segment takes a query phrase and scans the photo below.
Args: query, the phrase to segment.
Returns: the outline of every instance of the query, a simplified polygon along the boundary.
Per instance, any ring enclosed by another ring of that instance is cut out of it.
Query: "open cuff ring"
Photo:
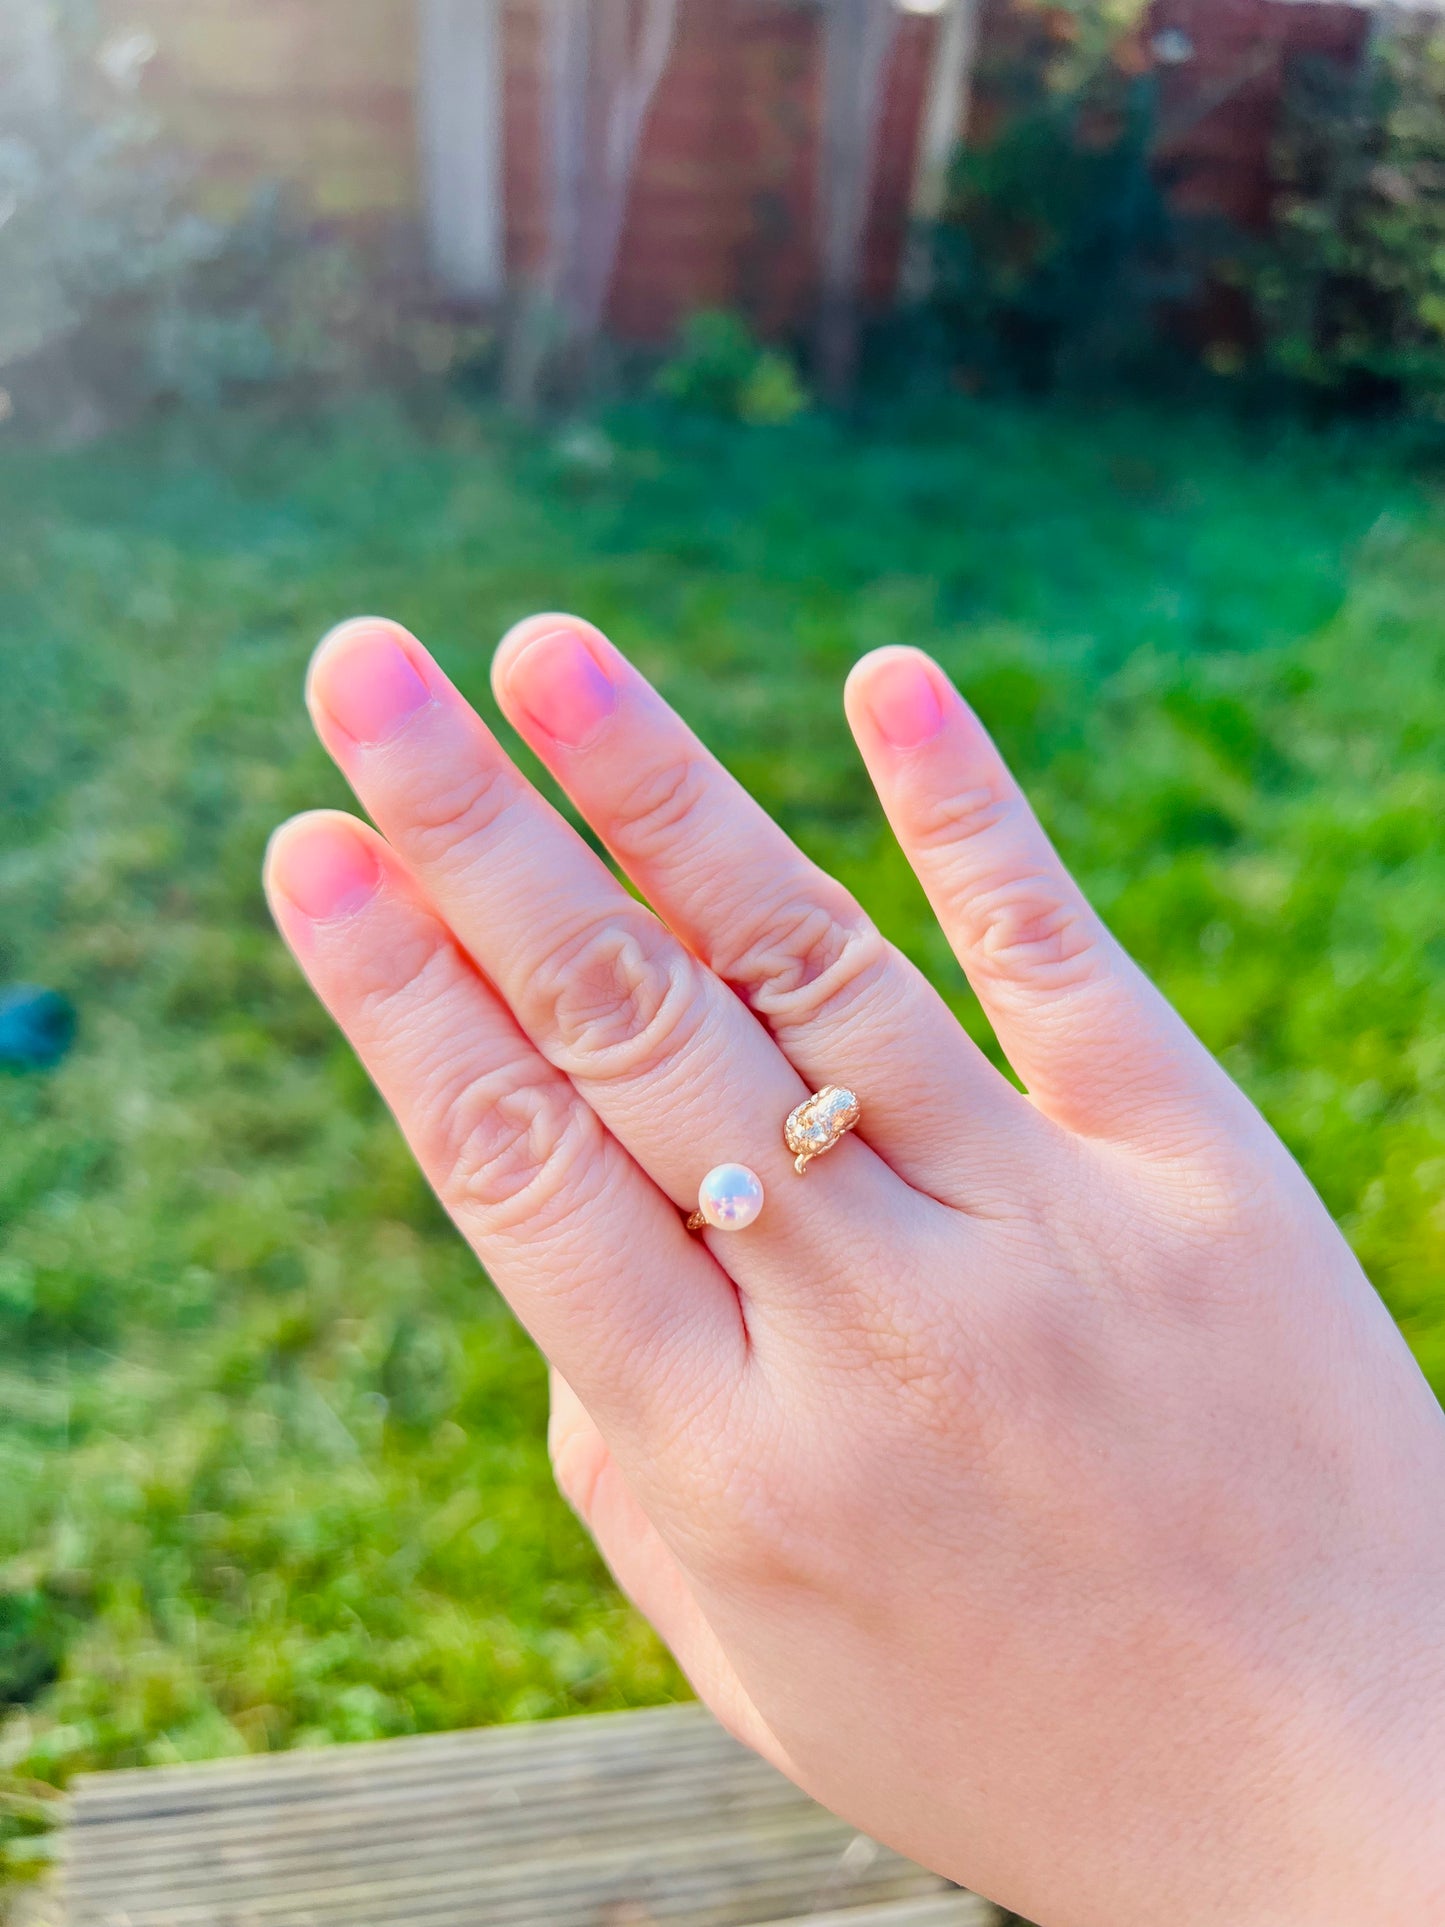
[[[830,1085],[823,1088],[794,1109],[784,1124],[784,1137],[787,1147],[794,1155],[796,1172],[803,1176],[809,1163],[834,1148],[860,1122],[861,1106],[855,1093],[845,1088]]]
[[[828,1152],[859,1124],[862,1109],[855,1093],[842,1087],[826,1086],[794,1109],[785,1121],[783,1135],[799,1175],[804,1174],[810,1162]],[[686,1220],[687,1230],[740,1230],[755,1222],[763,1207],[764,1191],[760,1179],[748,1166],[730,1162],[711,1169],[699,1187],[698,1207]]]

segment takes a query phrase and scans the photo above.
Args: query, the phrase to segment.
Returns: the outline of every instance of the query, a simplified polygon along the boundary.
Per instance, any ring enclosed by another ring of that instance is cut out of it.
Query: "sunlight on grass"
[[[0,459],[0,979],[50,983],[80,1008],[78,1048],[54,1076],[0,1079],[0,1538],[0,1693],[10,1704],[0,1828],[15,1872],[46,1851],[44,1785],[83,1769],[641,1703],[681,1690],[666,1656],[619,1600],[546,1476],[542,1368],[441,1216],[377,1100],[271,933],[257,885],[266,834],[290,810],[344,798],[298,703],[309,648],[338,617],[370,608],[407,620],[484,707],[490,647],[526,611],[569,605],[607,626],[813,853],[840,872],[983,1036],[982,1024],[881,821],[840,717],[841,678],[864,648],[901,639],[935,650],[981,708],[1110,922],[1272,1116],[1340,1216],[1439,1389],[1445,1386],[1445,953],[1438,927],[1445,894],[1445,506],[1389,448],[1297,436],[1258,446],[1224,427],[963,409],[931,433],[869,441],[813,421],[761,431],[620,420],[609,461],[582,463],[460,410],[423,430],[380,403],[325,427],[171,426],[79,456]]]

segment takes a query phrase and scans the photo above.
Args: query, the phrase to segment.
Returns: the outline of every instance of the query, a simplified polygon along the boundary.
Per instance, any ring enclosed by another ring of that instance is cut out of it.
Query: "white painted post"
[[[501,299],[505,284],[505,240],[503,150],[502,0],[421,0],[419,111],[430,261],[441,287],[458,299],[491,304]]]
[[[841,395],[849,389],[855,373],[859,343],[859,310],[867,223],[872,204],[877,146],[889,60],[897,25],[896,0],[828,0],[823,13],[823,110],[819,157],[818,204],[821,283],[817,359],[821,384],[830,394]]]
[[[902,280],[905,295],[917,301],[928,294],[932,274],[932,252],[929,232],[943,211],[950,167],[957,146],[967,133],[982,0],[950,0],[940,13],[921,127],[910,212],[913,230],[905,256]]]
[[[531,413],[548,367],[574,388],[585,380],[592,351],[601,332],[617,263],[631,185],[648,116],[673,52],[680,0],[542,0],[543,39],[544,137],[549,188],[548,243],[541,276],[519,308],[507,350],[503,386],[509,405],[519,413]]]

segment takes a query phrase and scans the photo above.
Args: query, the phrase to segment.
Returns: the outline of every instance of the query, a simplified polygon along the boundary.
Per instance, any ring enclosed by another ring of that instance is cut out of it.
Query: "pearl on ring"
[[[721,1230],[740,1230],[752,1224],[760,1214],[764,1200],[763,1186],[756,1174],[746,1166],[730,1163],[716,1167],[707,1174],[699,1188],[697,1217],[709,1226]]]

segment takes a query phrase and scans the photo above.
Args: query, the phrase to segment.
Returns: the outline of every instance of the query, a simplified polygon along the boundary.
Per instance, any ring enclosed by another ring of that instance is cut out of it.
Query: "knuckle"
[[[466,969],[451,944],[434,930],[419,923],[414,928],[391,935],[385,945],[361,952],[353,961],[352,994],[355,1000],[357,1033],[368,1037],[385,1036],[417,1014],[437,1007]]]
[[[504,767],[471,766],[450,781],[437,782],[432,774],[406,800],[406,834],[408,854],[423,868],[444,859],[450,860],[491,834],[522,793],[519,779]]]
[[[503,1231],[524,1224],[535,1233],[588,1203],[591,1172],[600,1164],[599,1132],[594,1118],[573,1092],[549,1077],[540,1082],[523,1065],[503,1075],[473,1080],[458,1091],[439,1094],[440,1143],[437,1155],[437,1190],[447,1208],[461,1218],[484,1221],[489,1232]]]
[[[696,821],[705,803],[709,775],[701,756],[688,755],[644,769],[618,800],[616,826],[610,839],[623,861],[650,863],[674,853],[679,832],[688,822]]]
[[[877,983],[888,967],[893,952],[884,937],[854,905],[840,912],[816,900],[792,900],[773,908],[741,947],[719,961],[720,973],[776,1031],[788,1031],[807,1023],[840,1017]]]
[[[1020,797],[1000,783],[984,783],[974,787],[938,796],[920,805],[909,825],[909,840],[919,849],[928,853],[949,851],[1011,827],[1025,815]]]
[[[527,998],[530,1030],[550,1038],[554,1060],[571,1075],[610,1081],[652,1074],[694,1039],[705,1018],[705,998],[699,965],[649,912],[637,905],[634,912],[621,911],[560,946],[532,977]]]
[[[1068,992],[1099,976],[1104,932],[1095,914],[1061,869],[1037,859],[1051,855],[1025,801],[1001,780],[945,795],[925,805],[909,833],[914,846],[941,862],[945,920],[973,970],[983,971],[994,984],[1026,983],[1031,991]]]
[[[1152,1218],[1177,1245],[1213,1260],[1223,1260],[1243,1277],[1249,1276],[1249,1266],[1237,1267],[1230,1253],[1260,1249],[1261,1240],[1278,1239],[1282,1222],[1295,1217],[1297,1180],[1281,1186],[1280,1177],[1295,1178],[1269,1140],[1222,1125],[1211,1132],[1197,1116],[1188,1120],[1194,1136],[1185,1154],[1155,1172],[1145,1168],[1145,1201],[1152,1206]],[[1302,1246],[1306,1225],[1300,1224]]]
[[[957,910],[965,948],[995,982],[1027,982],[1031,990],[1069,991],[1093,981],[1099,971],[1101,926],[1082,898],[1050,876],[1036,874],[1010,878],[967,893]]]

